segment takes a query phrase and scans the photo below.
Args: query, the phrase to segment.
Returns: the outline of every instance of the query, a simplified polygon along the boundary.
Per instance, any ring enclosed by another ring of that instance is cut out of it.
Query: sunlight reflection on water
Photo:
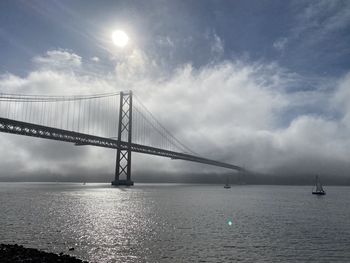
[[[92,262],[192,262],[230,262],[234,261],[285,262],[305,261],[314,262],[344,262],[350,259],[348,248],[350,244],[350,205],[343,197],[349,195],[350,187],[328,187],[327,197],[321,199],[311,195],[309,187],[267,186],[233,186],[229,191],[220,186],[188,185],[137,185],[131,188],[113,188],[105,184],[62,184],[0,183],[0,190],[0,243],[17,243],[58,253],[62,251]],[[67,251],[71,247],[75,247],[75,251]]]

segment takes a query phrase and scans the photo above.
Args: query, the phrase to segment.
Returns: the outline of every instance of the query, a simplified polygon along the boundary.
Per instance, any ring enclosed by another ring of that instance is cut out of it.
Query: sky
[[[70,95],[132,90],[155,116],[178,138],[196,152],[206,157],[239,165],[253,171],[278,177],[313,178],[316,173],[330,178],[341,177],[350,179],[350,71],[350,2],[337,0],[299,1],[164,1],[6,1],[0,1],[0,92],[9,93]],[[90,147],[81,148],[65,143],[1,134],[0,141],[0,165],[0,178],[50,179],[67,180],[77,178],[109,180],[113,178],[115,151]],[[190,174],[214,174],[227,172],[227,170],[167,159],[133,154],[133,176],[138,180],[180,177],[185,178]],[[123,49],[114,45],[111,36],[113,30],[123,30],[129,37],[129,43]]]

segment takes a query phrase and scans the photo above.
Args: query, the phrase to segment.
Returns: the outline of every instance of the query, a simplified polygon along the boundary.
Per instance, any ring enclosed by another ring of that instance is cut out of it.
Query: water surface
[[[311,196],[312,186],[234,186],[230,189],[225,189],[220,185],[137,184],[130,188],[113,188],[107,184],[17,183],[0,183],[0,243],[16,243],[58,253],[62,251],[92,262],[280,262],[350,262],[350,214],[350,187],[326,187],[327,196]],[[75,247],[75,251],[67,251],[71,247]]]

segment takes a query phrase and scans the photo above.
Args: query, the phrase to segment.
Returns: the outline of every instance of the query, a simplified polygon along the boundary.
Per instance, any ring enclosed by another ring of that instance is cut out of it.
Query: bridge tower
[[[115,179],[111,184],[115,186],[122,185],[130,186],[135,183],[131,180],[131,150],[132,128],[132,90],[127,92],[120,92],[120,107],[119,114],[118,137],[118,142],[123,141],[128,142],[127,147],[122,148],[120,144],[117,150],[116,160]],[[124,177],[126,179],[120,179]]]

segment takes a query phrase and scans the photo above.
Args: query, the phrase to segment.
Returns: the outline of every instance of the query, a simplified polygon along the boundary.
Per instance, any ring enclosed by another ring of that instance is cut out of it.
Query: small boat
[[[225,189],[228,189],[232,187],[229,185],[229,177],[227,176],[226,180],[226,184],[224,186]]]
[[[323,188],[319,178],[320,177],[316,176],[316,183],[315,187],[317,188],[313,191],[312,190],[312,194],[319,195],[325,195],[326,193]]]

